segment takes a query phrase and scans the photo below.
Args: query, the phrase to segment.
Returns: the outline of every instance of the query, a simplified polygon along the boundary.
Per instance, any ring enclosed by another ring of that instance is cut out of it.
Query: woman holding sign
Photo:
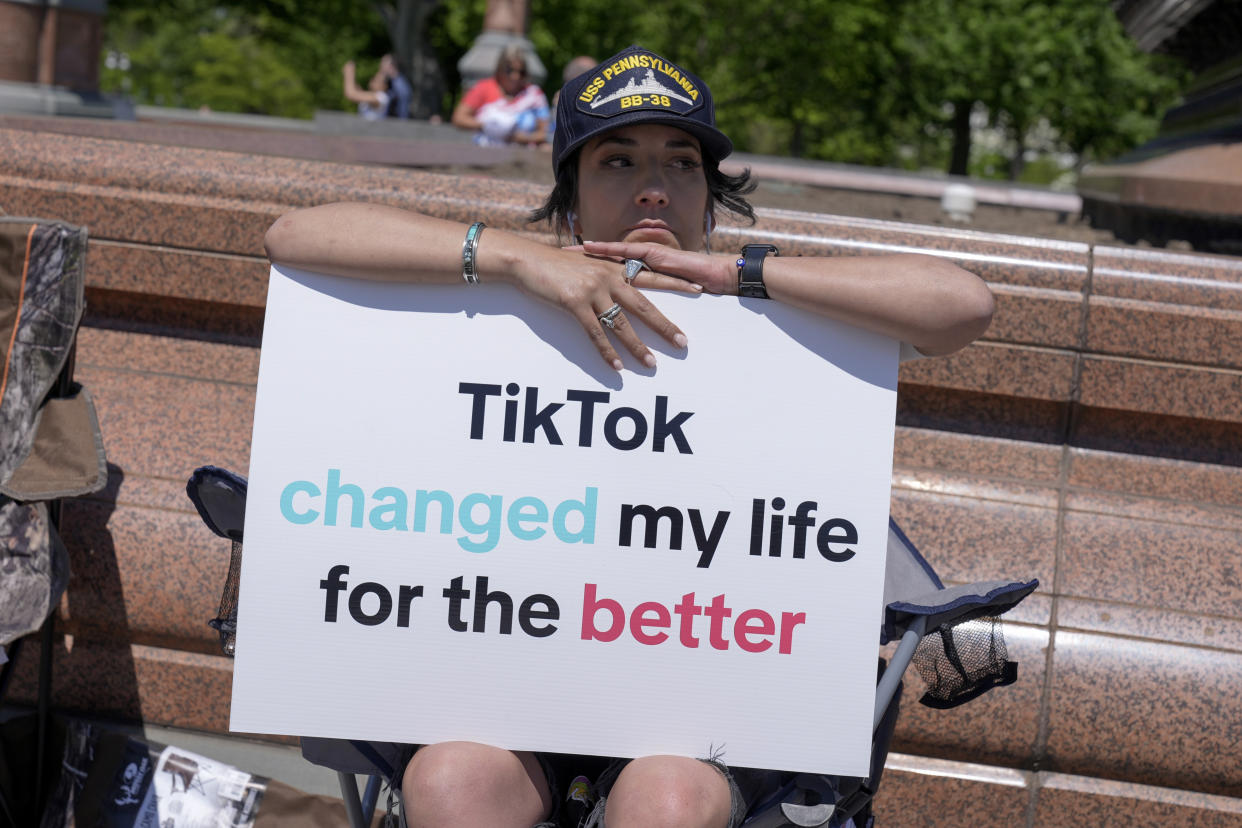
[[[981,279],[939,258],[911,254],[849,258],[781,257],[771,245],[747,245],[741,253],[711,254],[710,234],[719,209],[753,220],[748,172],[735,177],[720,172],[719,162],[733,150],[730,140],[716,128],[711,93],[698,77],[648,51],[632,46],[568,83],[560,95],[554,140],[555,189],[532,220],[546,220],[579,244],[559,249],[476,223],[464,225],[385,206],[335,203],[283,215],[266,234],[267,251],[274,263],[356,278],[439,284],[505,281],[562,309],[580,325],[603,359],[618,371],[626,365],[619,351],[651,369],[656,360],[629,321],[636,319],[680,349],[687,346],[686,336],[647,299],[640,288],[737,295],[772,299],[901,340],[904,353],[948,354],[969,344],[988,327],[994,298]],[[594,801],[590,825],[625,826],[736,826],[773,773],[727,770],[720,763],[673,756],[654,756],[630,761],[517,753],[475,743],[443,743],[419,749],[402,777],[411,826],[529,826],[557,817],[579,793]],[[573,778],[582,772],[596,780],[589,793]]]

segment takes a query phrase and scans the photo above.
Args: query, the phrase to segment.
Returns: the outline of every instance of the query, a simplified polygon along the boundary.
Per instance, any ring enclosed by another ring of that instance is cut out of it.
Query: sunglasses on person
[[[506,75],[524,77],[528,74],[525,66],[509,66],[503,70]]]

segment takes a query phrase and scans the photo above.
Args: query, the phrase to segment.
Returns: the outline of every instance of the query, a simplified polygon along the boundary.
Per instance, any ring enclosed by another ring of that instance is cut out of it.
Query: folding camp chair
[[[873,746],[870,773],[864,779],[801,773],[752,809],[747,828],[775,828],[792,825],[801,828],[864,828],[872,823],[870,804],[876,793],[898,715],[902,677],[912,660],[929,688],[920,702],[943,709],[962,704],[993,688],[1016,681],[1016,663],[1008,660],[997,617],[1015,606],[1038,586],[1038,581],[992,581],[946,588],[934,571],[894,521],[890,520],[880,643],[899,642],[887,666],[881,662],[873,723]],[[383,780],[392,791],[398,788],[409,745],[303,737],[303,754],[311,761],[337,770],[353,828],[369,825]],[[209,623],[219,631],[224,652],[233,654],[246,492],[246,478],[209,465],[194,471],[186,490],[209,529],[232,541],[232,558],[218,616]],[[360,802],[353,774],[368,774],[366,794]]]
[[[362,828],[371,824],[383,782],[388,781],[390,792],[399,787],[399,781],[409,750],[403,745],[302,737],[303,754],[312,762],[329,767],[337,772],[343,800],[352,828]],[[238,590],[239,586],[247,481],[244,477],[220,468],[206,466],[195,470],[187,485],[187,493],[206,525],[219,536],[229,539],[232,545],[230,564],[217,616],[208,623],[219,633],[222,652],[232,657],[235,653]],[[359,796],[356,778],[359,774],[367,776],[365,793]]]
[[[903,675],[912,660],[928,688],[920,703],[943,710],[963,704],[996,687],[1012,684],[1017,678],[1017,663],[1009,660],[997,617],[1013,608],[1038,587],[1038,581],[988,581],[947,588],[894,520],[890,519],[886,561],[881,643],[899,642],[888,664],[881,663],[874,710],[872,757],[869,775],[865,779],[801,773],[765,802],[752,809],[746,828],[775,828],[779,826],[861,828],[872,825],[871,802],[876,795],[899,711]]]
[[[0,670],[0,701],[4,698],[26,635],[38,631],[42,634],[38,682],[35,802],[42,802],[44,758],[49,732],[53,643],[51,614],[69,580],[68,555],[60,539],[61,499],[97,491],[106,484],[106,464],[97,418],[89,394],[72,381],[76,336],[84,308],[85,229],[54,221],[6,217],[0,219],[0,573],[0,645],[7,648],[7,659]]]

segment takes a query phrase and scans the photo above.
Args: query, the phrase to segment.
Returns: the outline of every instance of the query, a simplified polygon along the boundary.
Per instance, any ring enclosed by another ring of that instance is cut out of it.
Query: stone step
[[[892,512],[948,582],[1037,576],[1041,588],[1013,613],[1008,642],[1020,664],[1019,681],[952,712],[919,707],[920,679],[909,679],[894,748],[911,757],[886,777],[890,825],[962,824],[977,798],[988,804],[983,824],[1057,824],[1066,821],[1237,825],[1242,772],[1231,758],[1242,735],[1242,576],[1236,541],[1242,518],[1242,260],[1067,243],[768,209],[754,228],[722,227],[721,250],[748,240],[775,240],[786,253],[832,255],[921,251],[949,257],[986,278],[999,299],[996,321],[984,340],[947,359],[915,361],[901,368]],[[205,621],[215,615],[230,549],[203,526],[183,493],[192,469],[210,463],[246,473],[267,275],[261,240],[271,219],[293,206],[359,197],[530,233],[523,216],[542,195],[534,185],[0,128],[0,204],[8,213],[50,215],[91,226],[87,320],[78,340],[77,377],[95,395],[110,465],[106,490],[66,504],[63,531],[75,571],[59,614],[54,699],[62,709],[224,734],[232,670]],[[21,664],[11,696],[33,700],[33,657]]]

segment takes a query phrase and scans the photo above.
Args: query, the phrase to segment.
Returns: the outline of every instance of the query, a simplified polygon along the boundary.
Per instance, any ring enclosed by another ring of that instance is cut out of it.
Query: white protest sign
[[[505,286],[397,286],[272,269],[254,424],[231,723],[233,730],[417,743],[465,739],[514,749],[624,756],[670,753],[704,757],[714,747],[732,765],[862,775],[868,768],[889,499],[898,342],[769,301],[652,292],[649,296],[690,338],[683,352],[642,331],[660,361],[657,370],[610,371],[570,316]]]

